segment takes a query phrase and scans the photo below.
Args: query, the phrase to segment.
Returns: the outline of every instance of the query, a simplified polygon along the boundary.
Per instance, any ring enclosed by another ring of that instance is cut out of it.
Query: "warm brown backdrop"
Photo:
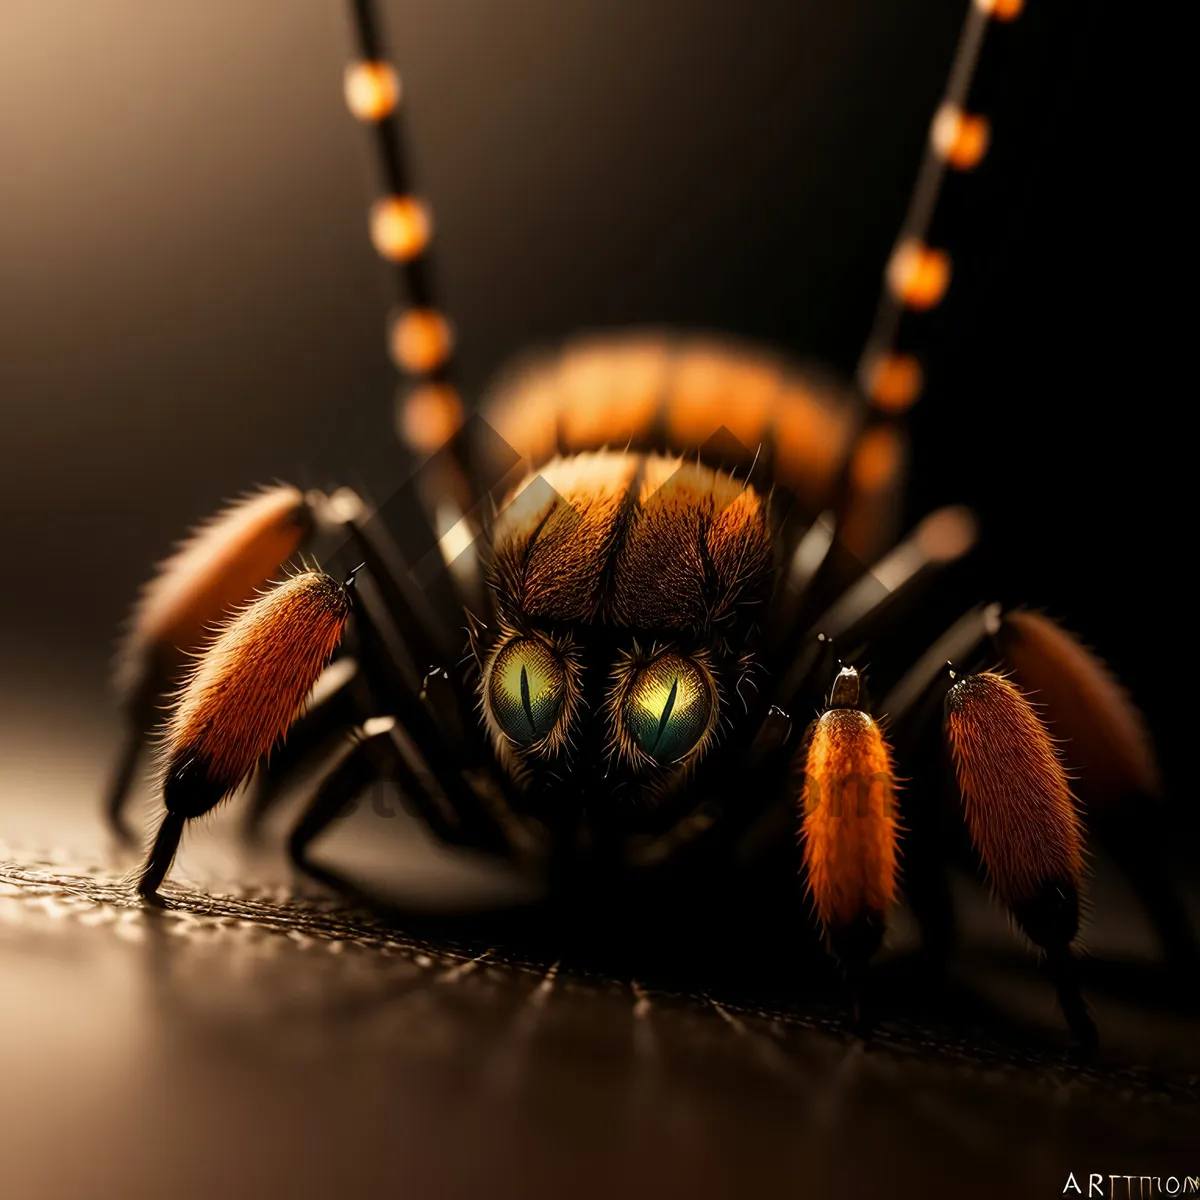
[[[636,1023],[626,992],[563,987],[543,1011],[536,975],[479,972],[444,988],[451,962],[327,955],[273,933],[192,923],[190,937],[160,938],[114,903],[74,917],[0,887],[3,944],[0,1145],[20,1194],[332,1195],[339,1188],[401,1195],[614,1194],[635,1178],[665,1194],[928,1194],[1061,1195],[1067,1170],[1183,1171],[1183,1114],[1037,1066],[934,1064],[859,1049],[822,1028],[733,1027],[707,1008]],[[255,481],[359,482],[384,495],[408,468],[389,430],[393,374],[382,349],[387,284],[364,236],[371,160],[339,96],[349,33],[341,0],[0,0],[0,840],[99,857],[105,846],[94,809],[117,728],[104,683],[114,630],[153,561],[188,524]],[[437,209],[439,275],[459,326],[469,395],[515,350],[585,327],[651,321],[725,328],[850,368],[865,330],[966,0],[386,0],[387,23],[409,88],[417,169]],[[940,380],[914,417],[919,457],[913,507],[966,499],[983,513],[997,594],[1047,605],[1110,655],[1154,720],[1186,816],[1191,746],[1190,446],[1180,432],[1191,376],[1176,293],[1189,192],[1172,182],[1178,108],[1159,94],[1166,39],[1126,7],[1030,0],[997,119],[997,152],[979,177],[977,239],[963,251],[941,330]],[[1119,1058],[1139,1053],[1178,1073],[1194,1063],[1193,994],[1163,985],[1150,1012],[1096,991]],[[1020,1021],[1056,1037],[1049,994],[976,892],[972,928]],[[241,876],[227,814],[192,837],[175,877],[203,892]],[[1137,910],[1123,892],[1101,897],[1096,959],[1146,950]],[[363,822],[352,831],[394,878],[424,880],[416,865]],[[952,992],[942,1028],[960,1028]]]

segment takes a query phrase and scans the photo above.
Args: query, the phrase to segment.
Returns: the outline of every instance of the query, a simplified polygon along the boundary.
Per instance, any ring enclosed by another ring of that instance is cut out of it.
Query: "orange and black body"
[[[970,105],[983,31],[1018,14],[1020,4],[974,3],[854,386],[774,352],[716,337],[639,330],[580,338],[507,372],[466,423],[449,378],[454,335],[435,303],[428,264],[429,208],[413,194],[398,139],[399,80],[383,58],[367,0],[355,2],[362,57],[346,74],[347,102],[378,143],[385,192],[372,208],[371,236],[401,287],[389,345],[414,386],[402,396],[398,426],[414,450],[434,449],[401,530],[369,515],[355,495],[273,491],[246,502],[206,536],[202,552],[171,562],[152,595],[191,598],[172,607],[174,625],[140,615],[140,642],[182,653],[218,598],[226,612],[181,685],[162,743],[161,781],[166,814],[142,878],[141,893],[154,901],[187,822],[238,789],[257,768],[262,796],[304,755],[309,726],[294,726],[299,750],[277,755],[308,695],[350,697],[356,733],[318,788],[290,841],[297,864],[309,867],[308,845],[374,779],[392,780],[444,842],[500,854],[544,881],[554,899],[567,889],[640,887],[647,879],[671,896],[685,876],[700,890],[747,888],[767,861],[797,882],[788,917],[815,923],[838,960],[857,972],[885,940],[890,912],[907,890],[926,930],[950,928],[924,902],[942,865],[937,810],[947,763],[954,763],[953,822],[967,833],[980,872],[1050,961],[1065,1014],[1081,1040],[1095,1035],[1070,974],[1084,868],[1084,821],[1068,770],[1113,811],[1157,787],[1152,750],[1136,711],[1092,654],[1044,617],[961,603],[949,585],[976,541],[970,513],[947,507],[905,528],[906,412],[921,392],[920,323],[949,287],[950,255],[935,245],[943,180],[969,172],[988,150],[988,124]],[[332,574],[307,566],[233,610],[313,533],[343,548],[323,556]],[[1063,722],[1050,727],[1038,706],[1044,698]]]
[[[465,436],[554,432],[541,447],[521,444],[526,471],[461,518],[470,542],[442,537],[446,577],[466,583],[459,653],[430,664],[433,648],[453,641],[453,624],[413,598],[416,577],[353,503],[309,495],[315,524],[344,531],[348,567],[364,564],[352,589],[313,569],[294,575],[232,615],[190,672],[168,725],[162,754],[166,818],[141,887],[155,897],[183,824],[238,788],[283,737],[332,653],[352,656],[365,683],[362,732],[321,788],[291,844],[298,858],[355,793],[380,776],[399,782],[445,841],[497,851],[544,875],[550,888],[613,887],[695,869],[729,872],[781,808],[810,913],[836,957],[856,971],[878,950],[904,886],[906,822],[900,797],[939,789],[936,772],[897,785],[898,771],[933,742],[956,765],[964,825],[996,893],[1055,964],[1064,1005],[1081,1037],[1090,1023],[1063,973],[1077,931],[1083,824],[1052,736],[1017,683],[985,669],[1000,660],[1002,629],[1029,630],[1028,617],[988,615],[951,626],[946,654],[963,667],[953,677],[912,650],[937,632],[942,588],[929,588],[972,549],[974,527],[958,509],[933,514],[869,564],[855,559],[837,537],[857,502],[850,464],[863,429],[861,402],[743,347],[636,334],[573,349],[503,385]],[[681,456],[679,405],[688,413],[688,435],[713,429]],[[838,657],[872,663],[871,681],[885,701],[873,704],[860,665],[837,666]],[[758,425],[748,424],[741,396],[757,397]],[[607,373],[601,393],[581,394],[601,366]],[[817,428],[826,440],[814,447],[799,432]],[[740,438],[720,419],[740,412]],[[862,529],[889,544],[867,517]]]

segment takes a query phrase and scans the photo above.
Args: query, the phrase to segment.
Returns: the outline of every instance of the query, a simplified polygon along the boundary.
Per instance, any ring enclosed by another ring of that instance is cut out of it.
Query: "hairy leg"
[[[1087,1047],[1096,1044],[1096,1029],[1074,982],[1071,948],[1079,926],[1079,899],[1082,871],[1082,829],[1077,806],[1057,749],[1030,701],[1009,679],[992,671],[958,678],[946,696],[945,731],[965,809],[967,829],[993,886],[1027,936],[1046,953],[1064,1015],[1077,1039]]]

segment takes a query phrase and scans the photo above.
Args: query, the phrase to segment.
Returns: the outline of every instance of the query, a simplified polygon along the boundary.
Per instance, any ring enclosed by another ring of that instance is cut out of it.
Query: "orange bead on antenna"
[[[449,324],[443,315],[434,309],[415,308],[403,311],[392,322],[389,334],[389,346],[393,359],[401,369],[412,375],[429,374],[444,365],[448,360],[453,344],[453,335]]]
[[[1020,15],[1024,7],[1024,0],[975,0],[975,5],[978,10],[999,21],[1011,21]]]
[[[856,491],[872,493],[882,490],[895,476],[900,466],[902,450],[901,441],[895,430],[887,425],[881,425],[864,433],[854,451],[851,464],[851,480]]]
[[[951,273],[950,258],[944,251],[930,247],[916,239],[909,238],[901,242],[894,252],[887,269],[888,285],[895,297],[910,308],[920,310],[932,309],[941,301],[948,287]]]
[[[358,119],[365,122],[378,122],[396,110],[401,94],[401,83],[398,74],[390,64],[380,61],[358,61],[347,65],[344,77],[344,94],[347,106],[352,114]]]
[[[463,424],[463,405],[457,391],[450,384],[436,383],[425,383],[410,389],[399,399],[397,413],[399,431],[405,442],[419,452],[431,454],[447,443]]]
[[[880,356],[871,368],[868,379],[868,393],[873,406],[879,411],[891,414],[897,414],[907,411],[919,397],[924,387],[924,375],[919,361],[912,355],[894,353]]]
[[[945,104],[938,110],[931,127],[931,142],[937,154],[956,170],[968,171],[978,165],[986,153],[990,137],[990,124],[982,115],[966,113],[955,104]]]
[[[407,262],[419,256],[427,248],[431,234],[431,219],[428,206],[413,196],[392,196],[382,197],[372,205],[369,216],[370,238],[375,249],[384,259],[393,262]]]

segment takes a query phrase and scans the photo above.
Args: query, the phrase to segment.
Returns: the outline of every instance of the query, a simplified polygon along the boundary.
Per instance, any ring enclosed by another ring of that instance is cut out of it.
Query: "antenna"
[[[949,253],[932,240],[941,219],[939,205],[948,172],[972,172],[987,155],[991,132],[988,117],[979,111],[978,67],[994,24],[1014,21],[1024,8],[1024,0],[971,0],[941,103],[933,117],[924,155],[901,229],[884,274],[884,284],[872,326],[856,370],[857,385],[870,404],[871,417],[877,421],[906,413],[924,391],[925,379],[920,358],[911,350],[920,315],[938,307],[950,285],[954,268]]]
[[[463,404],[451,380],[455,339],[453,328],[437,301],[429,254],[434,222],[429,204],[414,191],[404,120],[403,86],[400,74],[384,53],[374,0],[351,0],[350,5],[358,56],[345,67],[344,90],[348,109],[371,133],[383,193],[371,204],[368,223],[371,242],[382,259],[393,267],[398,303],[388,320],[387,339],[391,358],[407,380],[397,398],[397,425],[403,439],[417,451],[430,454],[444,446],[463,425]]]

